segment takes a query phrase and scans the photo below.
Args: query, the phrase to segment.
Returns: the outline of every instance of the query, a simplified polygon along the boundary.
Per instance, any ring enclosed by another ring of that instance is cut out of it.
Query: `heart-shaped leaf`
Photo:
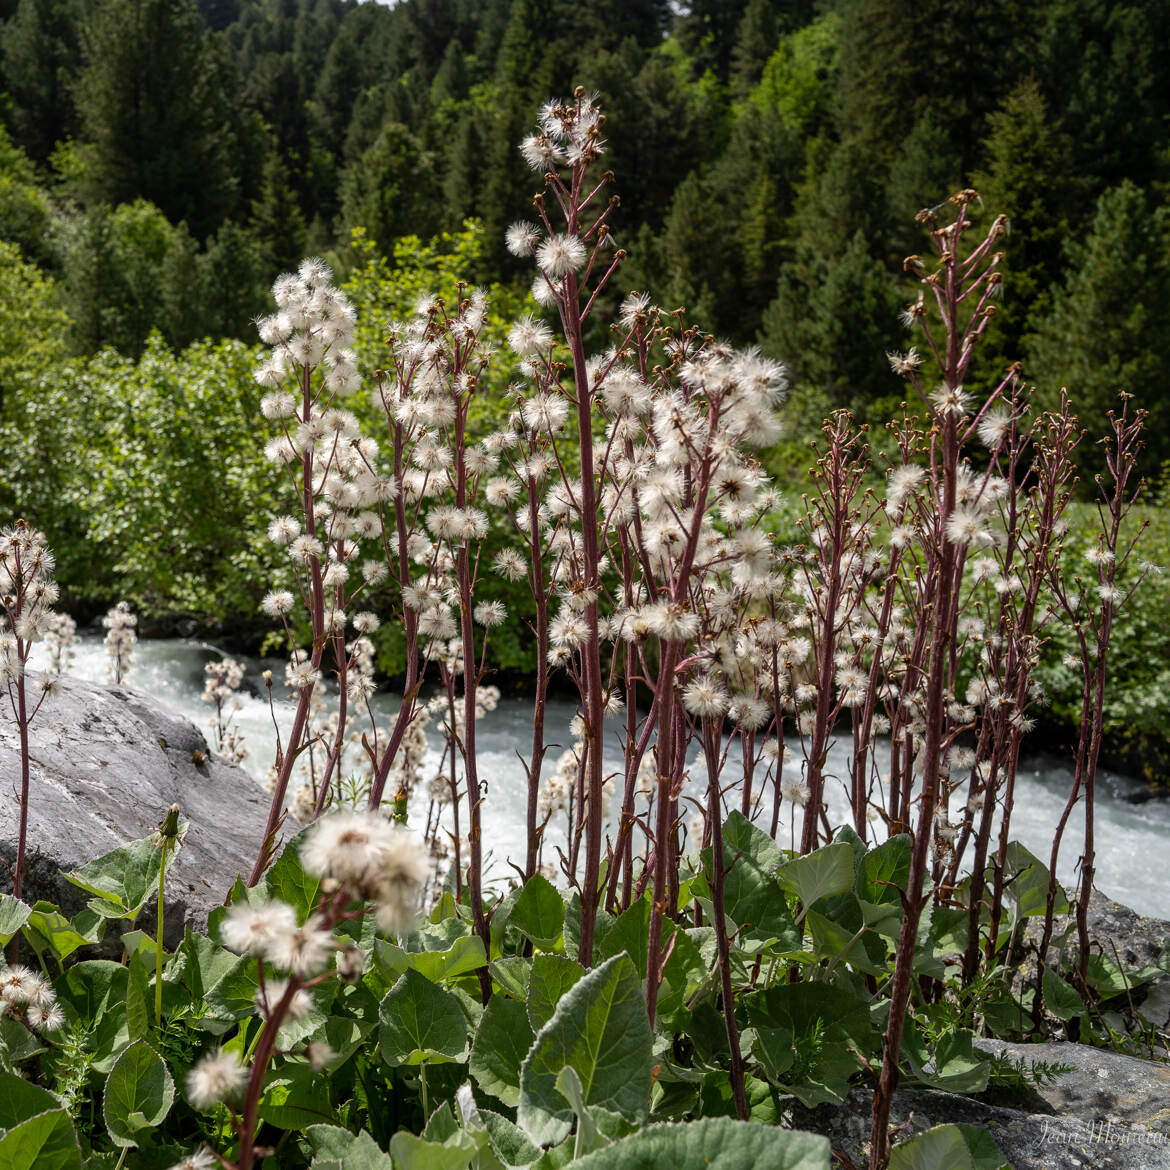
[[[468,1030],[467,1019],[456,996],[432,983],[414,969],[408,969],[385,996],[380,1007],[380,1049],[384,1060],[392,1066],[420,1064],[424,1061],[461,1061],[466,1059],[468,1048]]]
[[[174,1083],[164,1061],[145,1040],[138,1039],[129,1044],[115,1062],[106,1080],[103,1104],[103,1116],[111,1138],[118,1147],[138,1146],[142,1131],[159,1126],[169,1112],[174,1100]]]

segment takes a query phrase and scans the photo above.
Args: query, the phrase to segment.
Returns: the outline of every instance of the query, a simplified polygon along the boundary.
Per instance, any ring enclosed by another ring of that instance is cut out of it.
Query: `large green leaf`
[[[11,939],[19,932],[30,915],[32,908],[25,903],[8,894],[0,895],[0,946],[6,946]]]
[[[749,1170],[830,1170],[829,1139],[808,1133],[724,1118],[705,1118],[689,1122],[650,1126],[572,1163],[574,1170]]]
[[[905,892],[908,884],[912,852],[911,839],[908,834],[897,834],[864,855],[858,869],[856,881],[856,892],[862,900],[878,905],[890,903],[900,905],[900,894]]]
[[[534,1035],[524,1004],[498,994],[488,1003],[476,1032],[469,1059],[469,1071],[481,1088],[512,1108],[518,1104],[520,1092],[520,1068],[534,1040]]]
[[[444,1142],[429,1141],[405,1131],[400,1131],[391,1138],[390,1149],[395,1170],[467,1170],[479,1149],[473,1138],[461,1131]]]
[[[945,1124],[921,1133],[893,1147],[889,1163],[890,1170],[1010,1170],[1010,1165],[1003,1157],[990,1134],[974,1126]]]
[[[491,959],[497,959],[501,956],[506,930],[512,909],[522,890],[522,886],[511,890],[494,904],[491,914],[489,929]],[[445,891],[439,905],[449,900],[454,904],[450,891]]]
[[[392,1170],[392,1161],[390,1155],[381,1150],[367,1132],[362,1131],[355,1135],[340,1127],[324,1124],[315,1124],[307,1127],[305,1133],[310,1143],[313,1154],[310,1170]]]
[[[384,1060],[392,1066],[420,1064],[424,1061],[461,1061],[466,1059],[468,1048],[467,1019],[456,996],[432,983],[414,969],[408,969],[385,996],[380,1007],[380,1049]]]
[[[583,1091],[578,1075],[572,1067],[566,1066],[561,1070],[556,1079],[556,1088],[569,1102],[576,1119],[576,1136],[575,1149],[584,1155],[611,1143],[601,1131],[591,1108],[585,1103]]]
[[[566,902],[563,926],[564,954],[574,960],[579,959],[579,947],[581,928],[581,907],[580,894],[574,890]],[[599,909],[596,916],[594,931],[594,946],[599,948],[614,921],[613,916],[603,909]]]
[[[304,871],[300,858],[300,850],[308,833],[312,831],[311,827],[302,830],[286,843],[279,857],[265,876],[264,883],[268,898],[292,905],[297,912],[298,922],[303,922],[316,907],[320,889],[321,879]]]
[[[40,957],[50,953],[61,963],[82,946],[100,940],[104,927],[104,921],[89,911],[82,911],[70,921],[51,903],[40,901],[34,905],[22,929],[24,936]]]
[[[134,1147],[138,1145],[143,1131],[155,1128],[164,1120],[174,1102],[174,1082],[162,1058],[143,1040],[135,1040],[122,1053],[115,1062],[106,1080],[103,1102],[103,1118],[111,1138],[118,1147]]]
[[[543,1027],[552,1017],[563,995],[585,975],[585,970],[577,961],[557,955],[536,955],[532,962],[526,1001],[528,1019],[534,1032]]]
[[[848,842],[841,841],[830,844],[804,856],[793,859],[782,866],[777,876],[782,886],[797,895],[806,912],[822,898],[853,890],[856,878],[853,851]]]
[[[1050,1012],[1062,1021],[1066,1021],[1084,1012],[1084,1004],[1076,989],[1049,967],[1045,966],[1042,975],[1042,985],[1045,1004]]]
[[[126,964],[128,973],[126,1004],[126,1018],[128,1035],[131,1040],[143,1039],[148,1035],[153,1007],[153,995],[150,986],[150,977],[141,954],[132,952],[128,955]]]
[[[0,1015],[0,1066],[12,1067],[48,1050],[48,1046],[38,1034],[27,1028],[23,1022],[7,1014]]]
[[[60,1107],[60,1102],[52,1093],[12,1073],[0,1072],[0,1131],[7,1130],[32,1117]]]
[[[1006,851],[1005,862],[1004,900],[1011,908],[1013,921],[1045,913],[1051,874],[1045,864],[1018,842],[1010,842]],[[1057,883],[1054,910],[1057,914],[1067,913],[1070,907],[1064,889]]]
[[[556,1086],[557,1076],[564,1067],[571,1066],[579,1077],[585,1104],[598,1106],[632,1120],[643,1120],[647,1114],[651,1084],[652,1038],[640,980],[632,960],[625,954],[611,958],[585,976],[563,996],[551,1019],[541,1028],[521,1069],[518,1123],[538,1145],[559,1142],[570,1132],[573,1110]]]
[[[204,998],[210,1014],[224,1020],[239,1020],[248,1018],[255,1013],[255,997],[259,987],[259,974],[258,961],[254,956],[244,955],[235,958],[232,964],[220,974],[213,987],[205,991]]]
[[[157,892],[161,862],[161,850],[152,837],[145,837],[115,849],[66,876],[71,883],[97,896],[91,906],[104,916],[134,918],[151,896]]]
[[[54,981],[54,990],[69,1025],[80,1026],[88,1032],[88,1046],[94,1054],[93,1071],[104,1073],[109,1071],[116,1056],[130,1040],[125,1004],[128,992],[129,974],[127,967],[109,960],[92,960],[75,963]]]
[[[668,921],[662,925],[671,949],[659,991],[658,1006],[659,1018],[665,1020],[682,1008],[692,992],[711,972],[703,962],[700,950],[688,932],[675,929],[673,924]]]
[[[205,999],[225,976],[236,969],[241,963],[241,957],[214,942],[206,936],[188,930],[176,955],[182,959],[181,977],[195,1003]]]
[[[800,946],[799,933],[775,875],[782,863],[782,855],[775,842],[738,812],[731,812],[723,828],[724,864],[724,910],[739,929],[738,944],[754,951],[772,943],[782,951],[797,950]],[[703,851],[708,890],[710,883],[711,849]]]
[[[810,1107],[826,1102],[840,1103],[849,1092],[850,1078],[862,1068],[861,1057],[874,1050],[875,1038],[867,1003],[862,998],[850,996],[844,988],[826,983],[799,982],[794,984],[779,984],[744,997],[743,1004],[749,1025],[756,1031],[753,1049],[771,1080],[786,1092],[791,1092]]]
[[[619,916],[600,944],[598,952],[602,960],[624,952],[629,954],[635,965],[642,980],[646,978],[648,962],[648,939],[651,906],[649,899],[643,898],[635,902]]]
[[[737,1108],[734,1094],[726,1069],[715,1069],[704,1075],[699,1086],[699,1114],[704,1117],[737,1117]],[[779,1105],[779,1091],[768,1082],[747,1074],[744,1079],[744,1088],[748,1109],[748,1120],[767,1125],[780,1125],[784,1110]],[[671,1120],[665,1116],[661,1120]]]
[[[529,978],[531,973],[532,959],[519,956],[509,956],[491,961],[489,968],[494,980],[505,993],[521,1001],[526,998]]]
[[[328,1089],[322,1086],[322,1078],[309,1065],[289,1062],[267,1073],[258,1110],[259,1119],[281,1129],[298,1130],[327,1121],[334,1116]]]
[[[860,901],[854,892],[848,891],[819,900],[816,909],[807,910],[806,920],[813,942],[815,955],[819,958],[828,958],[847,963],[858,970],[871,974],[878,974],[884,969],[886,955],[886,945],[880,937],[866,926]]]
[[[392,983],[407,969],[413,969],[434,983],[460,976],[485,966],[487,961],[483,942],[478,936],[468,935],[456,939],[448,950],[408,951],[384,939],[376,939],[374,948],[375,962],[380,972]]]
[[[1086,971],[1086,982],[1106,998],[1116,995],[1126,994],[1152,980],[1162,976],[1161,969],[1155,966],[1149,966],[1138,969],[1123,969],[1112,959],[1105,955],[1093,954],[1088,959]]]
[[[947,1033],[939,1039],[932,1052],[928,1051],[926,1043],[912,1020],[908,1020],[903,1033],[903,1051],[916,1078],[931,1088],[962,1094],[983,1092],[987,1087],[990,1064],[974,1052],[973,1045],[973,1032],[968,1029],[960,1029]]]
[[[0,1138],[0,1166],[5,1170],[81,1170],[81,1153],[72,1124],[65,1109],[59,1108],[40,1113],[7,1130]]]
[[[724,842],[734,847],[735,851],[751,859],[754,864],[766,872],[775,873],[783,866],[785,861],[784,854],[774,840],[755,825],[739,811],[733,810],[727,817],[723,827]]]
[[[552,950],[561,938],[564,927],[565,903],[556,888],[541,874],[537,873],[528,879],[512,906],[508,924],[516,928],[536,946],[544,950]]]
[[[505,1166],[514,1167],[528,1167],[542,1155],[540,1149],[532,1144],[522,1130],[508,1119],[492,1111],[484,1109],[480,1111],[480,1119],[488,1132],[492,1151]]]

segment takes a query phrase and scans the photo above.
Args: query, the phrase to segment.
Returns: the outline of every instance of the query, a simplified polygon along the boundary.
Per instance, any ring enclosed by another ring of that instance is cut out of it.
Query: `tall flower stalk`
[[[4,619],[0,634],[0,679],[4,684],[18,735],[20,776],[17,851],[12,873],[13,897],[21,899],[27,863],[27,835],[31,762],[30,757],[29,728],[46,697],[57,688],[57,676],[49,673],[42,674],[38,691],[30,694],[26,666],[34,644],[44,639],[53,619],[51,608],[58,598],[58,588],[53,578],[54,561],[43,534],[19,520],[14,526],[0,532],[0,611]]]
[[[279,311],[259,322],[260,337],[272,347],[267,362],[256,371],[256,379],[267,391],[262,404],[263,415],[277,424],[280,433],[267,444],[268,458],[287,472],[299,514],[277,517],[268,528],[271,539],[287,551],[299,599],[309,626],[309,649],[299,651],[290,618],[298,598],[288,589],[274,589],[263,599],[265,612],[283,622],[292,654],[290,675],[298,697],[290,731],[278,750],[269,815],[249,884],[255,885],[272,857],[291,775],[300,755],[310,746],[309,727],[311,707],[327,652],[337,681],[341,706],[336,740],[328,746],[316,809],[323,807],[344,734],[349,656],[346,647],[347,606],[370,584],[382,579],[386,569],[376,558],[364,561],[360,576],[350,575],[359,558],[359,540],[381,535],[379,508],[394,497],[395,483],[376,470],[377,444],[360,436],[354,416],[336,405],[361,384],[350,348],[355,314],[345,297],[331,284],[331,273],[320,261],[307,260],[296,273],[279,277],[272,289]]]
[[[519,752],[527,769],[525,879],[550,860],[542,852],[550,816],[567,812],[567,842],[556,861],[580,901],[579,961],[593,965],[600,907],[617,912],[649,893],[645,1004],[652,1023],[678,931],[689,921],[713,928],[715,968],[708,988],[724,1019],[735,1112],[748,1115],[732,947],[736,929],[728,917],[730,816],[779,836],[785,809],[790,854],[811,854],[835,836],[828,754],[835,740],[849,743],[842,779],[853,846],[900,834],[908,839],[909,863],[892,969],[882,990],[890,1001],[871,1123],[872,1165],[888,1164],[889,1112],[914,993],[929,1004],[943,994],[940,980],[916,976],[914,962],[926,910],[963,905],[969,931],[962,964],[968,979],[1000,955],[1019,750],[1044,695],[1035,674],[1057,587],[1077,436],[1066,411],[1036,417],[1014,366],[980,399],[966,389],[974,352],[996,309],[1003,219],[976,233],[972,190],[921,216],[935,255],[906,261],[922,290],[903,315],[917,343],[889,360],[915,398],[894,424],[883,489],[875,484],[870,437],[845,410],[825,421],[800,519],[802,544],[779,549],[766,524],[779,501],[751,450],[775,442],[785,371],[755,351],[734,350],[638,293],[620,303],[602,353],[586,346],[623,252],[612,239],[611,174],[596,174],[605,146],[597,101],[579,89],[570,100],[549,102],[520,150],[545,182],[532,219],[511,225],[507,247],[535,264],[534,298],[551,320],[524,316],[508,335],[519,369],[505,426],[477,440],[471,407],[487,375],[486,298],[460,283],[451,299],[424,294],[410,320],[390,324],[389,358],[374,380],[386,423],[385,454],[327,399],[352,388],[351,358],[329,356],[348,334],[310,306],[335,302],[312,261],[277,287],[283,315],[264,324],[280,355],[259,376],[277,389],[264,409],[282,428],[269,453],[290,469],[302,515],[274,523],[273,538],[288,544],[311,642],[295,650],[292,591],[271,593],[265,607],[287,623],[299,711],[281,759],[259,876],[278,824],[291,757],[320,746],[325,757],[312,815],[328,807],[350,700],[366,700],[373,681],[345,635],[349,602],[372,583],[389,581],[406,642],[405,698],[387,733],[371,721],[369,810],[391,799],[395,819],[404,819],[432,714],[446,740],[426,826],[436,851],[449,824],[456,895],[490,954],[482,811],[488,791],[477,760],[477,721],[488,706],[489,643],[504,607],[484,597],[483,545],[496,516],[520,541],[493,558],[493,573],[531,587],[538,668],[531,743]],[[1086,737],[1077,777],[1088,818],[1079,929],[1093,872],[1092,801],[1111,610],[1124,599],[1114,578],[1140,420],[1123,411],[1115,429],[1098,564],[1099,625],[1080,619],[1085,672]],[[571,745],[546,769],[545,698],[556,671],[569,679],[580,696]],[[309,732],[306,713],[327,664],[340,688],[339,719],[330,732]],[[622,762],[605,771],[606,719],[621,725]],[[365,538],[378,544],[357,585],[350,569]],[[705,769],[702,800],[686,785],[697,768]],[[807,904],[792,925],[816,930]],[[440,693],[424,699],[423,684],[438,677]],[[871,992],[881,986],[881,970],[865,972]]]
[[[889,1154],[888,1117],[898,1079],[902,1037],[912,988],[919,924],[930,897],[925,885],[932,849],[937,851],[940,799],[944,799],[945,755],[963,724],[952,707],[964,565],[969,553],[993,539],[989,525],[991,510],[1002,492],[1002,479],[976,475],[963,459],[963,448],[1015,379],[1012,371],[985,402],[973,405],[964,385],[975,347],[993,315],[1001,281],[995,245],[1005,232],[1002,220],[996,220],[981,241],[967,246],[968,212],[978,196],[971,190],[953,196],[946,217],[935,211],[921,213],[938,259],[933,270],[915,256],[907,266],[922,276],[923,294],[906,310],[907,323],[917,327],[942,380],[936,389],[927,391],[919,380],[917,351],[895,357],[894,365],[909,381],[930,418],[929,465],[916,500],[914,529],[919,555],[917,583],[924,612],[901,681],[901,697],[893,730],[894,742],[904,731],[910,758],[903,760],[901,806],[908,814],[910,782],[915,770],[920,787],[908,879],[890,989],[890,1009],[885,1031],[883,1057],[874,1099],[870,1145],[872,1166],[885,1167]]]
[[[1051,566],[1047,582],[1073,633],[1077,651],[1071,658],[1081,674],[1081,712],[1072,786],[1054,834],[1050,863],[1050,875],[1039,952],[1035,1013],[1038,1018],[1043,1002],[1042,974],[1052,933],[1057,891],[1056,873],[1058,856],[1066,829],[1076,804],[1083,801],[1083,849],[1079,865],[1080,879],[1075,912],[1078,945],[1075,980],[1082,994],[1091,994],[1086,978],[1089,955],[1088,912],[1095,872],[1095,780],[1103,736],[1105,684],[1115,617],[1131,599],[1152,568],[1146,563],[1122,586],[1119,577],[1131,559],[1146,522],[1123,537],[1123,528],[1141,489],[1135,466],[1146,412],[1131,409],[1129,398],[1124,395],[1120,411],[1109,413],[1109,432],[1105,437],[1105,474],[1097,476],[1099,530],[1095,545],[1088,550],[1087,559],[1092,570],[1086,581],[1077,574],[1069,581],[1056,564]]]

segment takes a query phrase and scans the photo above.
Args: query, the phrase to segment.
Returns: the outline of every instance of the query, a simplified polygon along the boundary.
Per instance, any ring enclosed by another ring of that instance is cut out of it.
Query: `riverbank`
[[[1139,802],[1133,798],[1147,789],[1141,780],[1102,769],[1099,779],[1096,824],[1097,886],[1112,898],[1146,914],[1170,918],[1170,870],[1164,865],[1165,841],[1170,839],[1170,801],[1160,798]],[[485,838],[492,845],[493,870],[501,879],[509,876],[506,857],[524,854],[524,811],[527,788],[519,753],[531,737],[531,707],[523,696],[505,691],[496,709],[485,716],[477,731],[481,774],[490,788],[484,804]],[[126,682],[148,692],[205,729],[213,711],[202,699],[204,663],[222,654],[222,648],[194,640],[144,638],[138,646],[138,659]],[[1021,761],[1011,834],[1046,863],[1051,846],[1052,830],[1066,801],[1072,777],[1068,758],[1043,755]],[[261,672],[273,661],[242,655],[247,669],[237,720],[251,753],[243,763],[255,779],[262,778],[274,756],[273,713],[269,708]],[[558,757],[574,741],[569,727],[577,709],[570,700],[553,696],[547,711],[547,742],[554,746],[546,759],[544,775],[552,774]],[[79,640],[74,674],[96,682],[106,677],[106,655],[97,635],[82,635]],[[1076,885],[1080,832],[1079,813],[1071,819],[1057,874],[1069,888]],[[566,844],[564,815],[557,814],[546,832],[546,860],[555,864],[557,847]],[[848,805],[842,785],[832,783],[826,791],[835,823],[848,819]],[[393,691],[381,687],[374,701],[375,714],[383,724],[399,702]],[[441,763],[438,735],[432,737],[421,773],[427,779]],[[621,741],[614,735],[606,741],[606,771],[621,768]],[[830,754],[829,774],[842,775],[848,763],[844,746],[836,746]],[[778,839],[785,844],[792,829],[787,801],[782,806]],[[785,768],[784,777],[801,778],[799,752]],[[288,716],[289,708],[278,702],[274,708],[278,724]],[[416,814],[425,822],[427,810],[423,806]]]

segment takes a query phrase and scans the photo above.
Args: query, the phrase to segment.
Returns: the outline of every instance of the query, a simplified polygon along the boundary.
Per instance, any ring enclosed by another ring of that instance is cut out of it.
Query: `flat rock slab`
[[[895,1094],[890,1121],[903,1129],[897,1140],[949,1122],[988,1129],[1011,1168],[1022,1170],[1170,1170],[1170,1064],[1144,1060],[1074,1043],[1016,1044],[977,1039],[978,1049],[1017,1062],[1070,1066],[1072,1071],[1059,1075],[1051,1084],[1035,1084],[1021,1090],[993,1090],[976,1099],[930,1090],[900,1090]],[[838,1107],[824,1105],[812,1110],[796,1104],[785,1119],[793,1127],[827,1135],[832,1147],[858,1168],[863,1167],[869,1138],[873,1091],[857,1089]]]
[[[70,914],[84,905],[89,896],[66,880],[63,875],[127,842],[146,836],[161,822],[171,804],[177,802],[190,829],[167,878],[166,937],[171,946],[181,938],[185,926],[203,930],[210,910],[221,903],[238,875],[250,873],[262,837],[270,803],[269,795],[240,767],[210,753],[205,738],[193,723],[168,711],[147,695],[124,686],[103,686],[65,678],[58,694],[47,697],[30,728],[31,769],[27,848],[32,859],[24,878],[24,901],[51,900]],[[7,710],[0,723],[0,856],[11,865],[16,856],[20,772],[17,730]],[[0,866],[0,892],[12,891],[11,875]]]
[[[1155,964],[1160,953],[1170,942],[1170,922],[1142,915],[1111,899],[1095,886],[1089,901],[1087,922],[1090,939],[1098,945],[1105,956],[1126,966],[1138,968]],[[1071,956],[1076,947],[1076,923],[1072,914],[1054,916],[1053,942],[1048,953],[1049,964],[1059,961],[1061,941]],[[1029,918],[1024,931],[1025,942],[1037,948],[1040,940],[1042,922],[1041,918]]]
[[[1126,969],[1138,969],[1156,966],[1159,957],[1170,944],[1170,922],[1140,914],[1113,900],[1094,886],[1089,902],[1087,920],[1092,949]],[[1170,973],[1134,989],[1131,997],[1133,1004],[1146,1020],[1162,1031],[1170,1030]],[[1048,966],[1068,969],[1076,954],[1077,942],[1076,922],[1072,914],[1054,916],[1052,941],[1047,952]],[[1028,920],[1023,931],[1024,945],[1023,977],[1030,982],[1035,979],[1035,964],[1042,932],[1042,919],[1034,917]]]

